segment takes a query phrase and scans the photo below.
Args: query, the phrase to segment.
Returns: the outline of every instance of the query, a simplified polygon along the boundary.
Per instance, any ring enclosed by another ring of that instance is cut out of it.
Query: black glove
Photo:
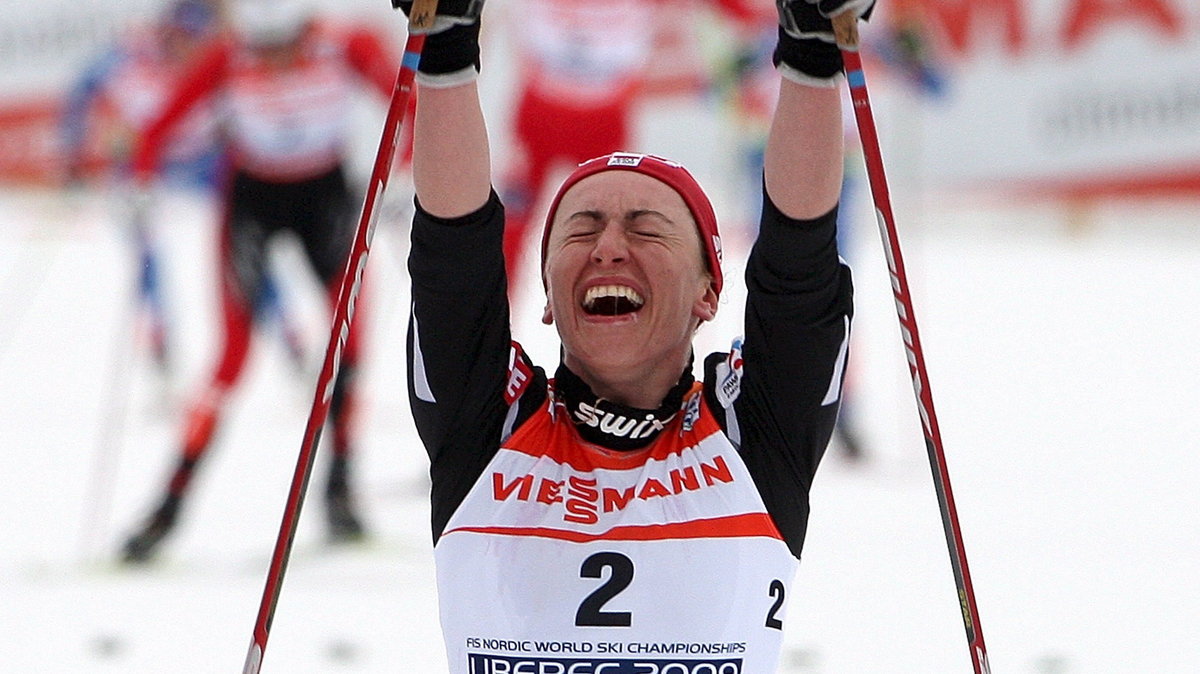
[[[434,26],[428,31],[418,69],[423,84],[437,86],[451,86],[472,80],[480,69],[480,51],[479,47],[480,17],[485,0],[439,0]],[[391,0],[393,7],[409,15],[414,4],[412,0]]]
[[[773,56],[774,64],[790,79],[810,84],[833,83],[843,67],[840,49],[836,43],[830,18],[846,11],[851,11],[864,20],[870,16],[876,0],[776,0],[779,17],[779,41]]]

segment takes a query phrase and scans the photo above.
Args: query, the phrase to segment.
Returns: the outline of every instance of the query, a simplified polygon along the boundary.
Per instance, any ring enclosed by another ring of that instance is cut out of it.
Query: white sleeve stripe
[[[824,398],[821,403],[822,407],[838,401],[840,397],[842,381],[842,375],[844,371],[848,354],[849,334],[849,316],[843,316],[844,328],[844,333],[843,338],[835,364],[829,388]]]
[[[727,437],[733,445],[735,449],[740,451],[741,444],[740,429],[734,405],[725,408],[726,432]]]
[[[520,405],[520,400],[517,401],[510,405],[503,424],[501,442],[507,441],[513,433],[516,420]]]
[[[437,403],[428,382],[420,344],[419,329],[414,302],[412,309],[412,326],[413,332],[412,351],[412,374],[414,391],[418,399],[430,403]]]

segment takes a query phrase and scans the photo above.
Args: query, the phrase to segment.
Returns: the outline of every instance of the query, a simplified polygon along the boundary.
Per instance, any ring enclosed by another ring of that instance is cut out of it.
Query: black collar
[[[583,439],[605,448],[619,450],[634,450],[648,446],[680,411],[684,397],[694,384],[690,359],[679,380],[669,391],[657,409],[641,409],[624,405],[596,396],[585,382],[563,364],[558,367],[555,378],[556,395],[563,404]]]

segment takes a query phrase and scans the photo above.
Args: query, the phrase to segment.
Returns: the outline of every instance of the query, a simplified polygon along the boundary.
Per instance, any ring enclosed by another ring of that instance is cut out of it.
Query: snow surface
[[[1090,209],[1008,199],[952,199],[918,192],[899,175],[892,176],[903,247],[984,632],[995,673],[1192,672],[1200,652],[1194,629],[1200,604],[1200,456],[1200,206],[1194,202],[1095,203]],[[164,250],[176,360],[168,378],[150,364],[143,331],[132,313],[132,248],[110,196],[98,189],[74,195],[11,188],[0,193],[0,450],[0,670],[14,672],[241,672],[313,393],[316,364],[328,338],[327,318],[295,247],[284,246],[274,259],[314,360],[303,374],[291,370],[273,326],[263,326],[247,372],[198,479],[181,525],[157,564],[127,570],[113,562],[121,541],[147,512],[174,460],[180,407],[206,373],[214,348],[213,205],[193,193],[163,193],[157,234]],[[815,484],[810,530],[785,630],[784,673],[971,672],[956,594],[877,235],[867,205],[858,204],[860,227],[848,256],[855,266],[858,310],[850,393],[870,458],[849,464],[833,446]],[[412,427],[405,398],[403,346],[407,316],[406,227],[394,211],[378,227],[362,315],[369,331],[363,373],[358,482],[372,537],[361,546],[325,546],[319,486],[326,466],[321,452],[270,634],[264,673],[437,672],[446,669],[436,613],[423,451]],[[682,158],[710,183],[726,220],[728,292],[717,323],[700,331],[698,351],[723,348],[736,333],[746,235],[729,205],[738,193],[711,150],[676,136],[674,146],[649,148]],[[532,276],[517,311],[517,337],[548,367],[556,353],[553,332],[536,322],[541,291]],[[704,115],[689,126],[673,111],[658,118],[703,135]]]

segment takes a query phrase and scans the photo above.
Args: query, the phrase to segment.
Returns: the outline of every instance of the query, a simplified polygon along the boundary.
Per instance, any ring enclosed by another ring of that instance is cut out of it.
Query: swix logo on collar
[[[604,434],[618,439],[641,440],[652,436],[663,429],[675,416],[674,414],[662,419],[657,418],[654,413],[648,412],[643,417],[629,416],[605,408],[599,400],[594,404],[580,401],[572,412],[573,419],[579,424],[595,429]]]
[[[553,385],[557,402],[562,406],[580,435],[585,441],[605,448],[624,451],[641,449],[649,445],[678,415],[683,406],[684,396],[694,382],[690,369],[681,374],[680,380],[665,396],[661,405],[655,409],[642,409],[625,405],[597,396],[586,383],[561,364]]]

